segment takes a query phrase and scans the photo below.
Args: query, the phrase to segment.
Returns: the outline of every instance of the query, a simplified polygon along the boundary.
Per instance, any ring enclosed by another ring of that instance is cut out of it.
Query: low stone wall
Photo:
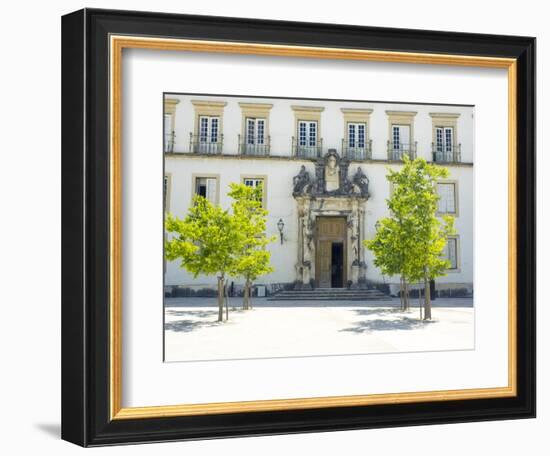
[[[164,291],[165,297],[217,297],[217,287],[214,285],[180,285],[178,286],[167,286]],[[473,285],[466,283],[435,283],[435,297],[473,297]],[[292,282],[266,284],[258,283],[253,285],[252,292],[252,296],[258,296],[258,287],[265,287],[265,296],[268,297],[282,291],[295,289],[296,284]],[[397,297],[400,295],[400,288],[398,283],[381,283],[367,280],[367,288],[374,288],[379,290],[385,294]],[[244,293],[244,287],[242,283],[237,283],[230,281],[227,285],[227,295],[231,297],[242,297]],[[417,284],[411,284],[409,287],[409,294],[411,298],[418,297],[418,290],[424,287]]]
[[[443,298],[448,297],[472,297],[474,292],[472,283],[439,283],[435,282],[435,298],[439,297]],[[422,294],[424,293],[423,289],[423,285],[413,284],[409,284],[409,295],[412,299],[418,297],[419,290],[422,290]],[[388,285],[390,291],[390,295],[396,297],[400,297],[400,287],[399,283],[392,283]]]
[[[192,285],[180,285],[178,286],[166,286],[164,292],[165,297],[217,297],[217,285],[200,285],[196,286]],[[258,288],[265,287],[265,296],[271,296],[280,291],[293,289],[294,285],[293,281],[288,283],[282,283],[266,284],[258,283],[253,285],[252,290],[252,296],[258,296]],[[244,294],[244,285],[229,281],[227,285],[227,295],[231,297],[242,297]]]

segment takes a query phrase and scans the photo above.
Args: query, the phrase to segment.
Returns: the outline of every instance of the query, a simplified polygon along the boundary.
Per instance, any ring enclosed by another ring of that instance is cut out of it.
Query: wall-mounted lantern
[[[280,235],[280,240],[282,246],[283,243],[283,233],[284,225],[285,225],[282,219],[279,219],[278,223],[277,221],[277,227],[279,231]]]

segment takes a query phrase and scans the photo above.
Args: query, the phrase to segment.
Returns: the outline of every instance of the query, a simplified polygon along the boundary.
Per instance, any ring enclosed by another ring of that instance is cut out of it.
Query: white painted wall
[[[281,283],[294,282],[298,243],[296,203],[292,195],[292,181],[303,163],[314,176],[314,165],[313,161],[289,159],[291,140],[295,127],[295,116],[290,105],[325,106],[321,119],[321,135],[324,140],[324,150],[335,147],[339,152],[344,131],[343,107],[374,109],[371,115],[370,135],[374,144],[374,159],[386,159],[386,143],[389,131],[386,110],[415,111],[414,138],[419,144],[419,156],[431,160],[432,120],[428,113],[437,112],[460,113],[457,129],[457,142],[462,143],[463,161],[471,162],[473,158],[473,107],[373,103],[243,98],[168,95],[181,101],[177,106],[175,121],[176,141],[175,154],[166,155],[165,171],[170,177],[170,191],[167,209],[177,217],[185,217],[192,199],[192,175],[219,173],[220,199],[221,206],[229,208],[231,201],[227,194],[231,182],[240,182],[245,174],[267,176],[267,235],[277,235],[277,240],[269,246],[275,271],[261,278],[258,283]],[[272,138],[272,156],[278,155],[285,158],[228,158],[189,154],[189,134],[194,128],[195,113],[191,100],[226,100],[223,120],[224,154],[237,154],[237,136],[241,131],[242,114],[238,102],[273,103],[270,115],[270,131]],[[458,181],[459,214],[455,223],[459,240],[459,268],[436,281],[441,284],[473,284],[473,166],[448,166],[450,173],[449,179]],[[366,239],[374,238],[376,221],[388,215],[386,200],[389,196],[390,188],[386,178],[388,162],[371,161],[363,163],[352,162],[349,169],[350,177],[360,165],[369,179],[370,198],[366,206],[364,225]],[[215,277],[200,276],[195,279],[175,262],[168,262],[164,281],[167,286],[179,285],[190,286],[212,286],[217,282]],[[367,262],[367,279],[378,282],[397,283],[397,278],[383,277],[373,263],[373,254],[366,249],[361,255]],[[280,218],[284,220],[284,244],[280,244],[277,223]],[[400,166],[392,163],[394,170]],[[230,278],[238,284],[240,280]]]

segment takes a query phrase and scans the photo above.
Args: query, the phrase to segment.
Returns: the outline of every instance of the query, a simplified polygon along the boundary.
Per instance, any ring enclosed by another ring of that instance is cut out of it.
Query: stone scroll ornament
[[[329,149],[328,153],[323,157],[319,158],[315,164],[315,177],[312,177],[303,164],[298,174],[293,179],[293,196],[353,196],[357,197],[368,198],[369,194],[368,189],[369,181],[362,169],[359,166],[351,179],[348,177],[349,165],[349,160],[341,158],[334,149]]]

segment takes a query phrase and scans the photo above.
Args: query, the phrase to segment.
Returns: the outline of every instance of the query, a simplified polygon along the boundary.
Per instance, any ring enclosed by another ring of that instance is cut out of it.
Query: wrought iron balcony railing
[[[246,136],[243,138],[239,133],[238,138],[239,148],[239,152],[241,155],[258,156],[269,156],[270,152],[271,142],[270,136],[258,138],[254,137]]]
[[[173,153],[174,149],[175,141],[175,132],[173,131],[165,135],[164,142],[164,149],[165,153]]]
[[[443,163],[457,163],[461,162],[461,144],[451,146],[447,146],[439,145],[432,143],[432,153],[434,162]]]
[[[322,151],[322,138],[315,141],[310,141],[309,138],[305,141],[305,144],[294,137],[292,137],[292,155],[296,157],[304,158],[308,158],[315,159],[321,157]]]
[[[408,156],[409,159],[413,160],[416,158],[417,146],[417,142],[411,143],[395,143],[391,141],[388,141],[387,146],[388,156],[388,160],[397,161],[402,160],[404,156]]]
[[[342,157],[346,158],[350,160],[355,160],[359,161],[364,160],[368,160],[372,158],[372,140],[365,142],[359,146],[357,141],[355,141],[353,146],[348,143],[350,142],[342,139]]]
[[[195,135],[192,133],[190,133],[190,145],[189,149],[192,153],[209,154],[221,154],[223,149],[223,136],[222,134],[215,136],[217,137]]]

